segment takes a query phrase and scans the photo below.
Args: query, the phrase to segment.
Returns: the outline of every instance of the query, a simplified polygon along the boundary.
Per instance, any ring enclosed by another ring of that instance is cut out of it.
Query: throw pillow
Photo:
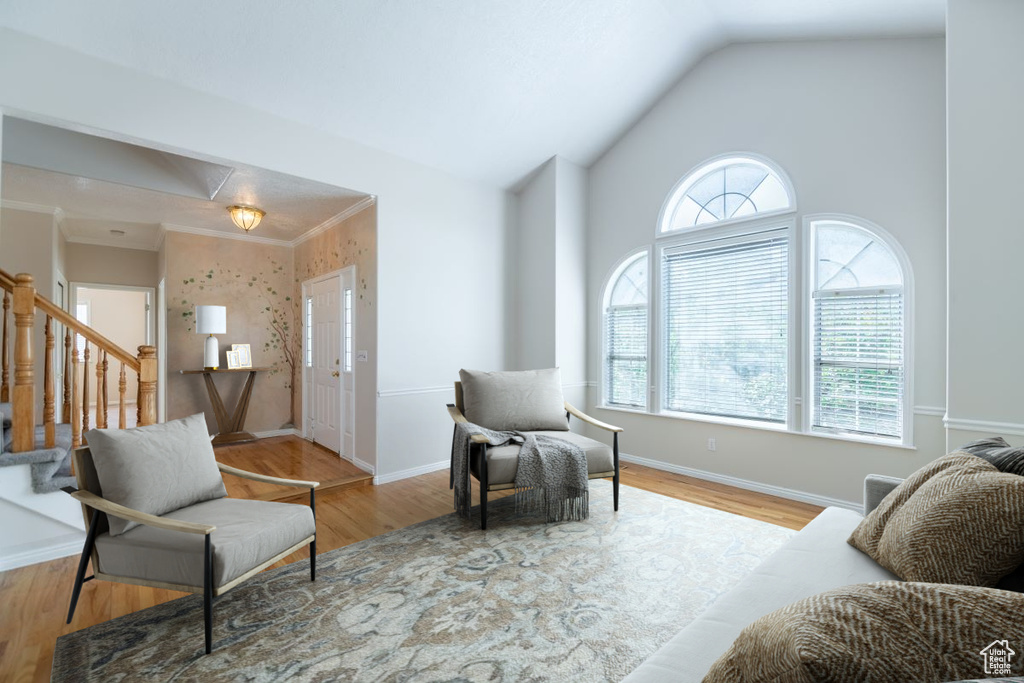
[[[801,600],[756,620],[745,629],[704,678],[704,683],[810,683],[824,680],[833,683],[905,683],[909,681],[944,681],[986,677],[988,671],[982,651],[998,641],[1008,641],[1016,651],[1024,641],[1024,595],[986,588],[890,581],[847,586]],[[1010,662],[1013,675],[1024,675],[1024,666],[1016,659]]]
[[[983,586],[994,586],[1024,561],[1024,478],[1000,472],[981,458],[965,453],[953,453],[931,463],[912,475],[887,496],[877,508],[865,518],[849,538],[849,542],[904,580]]]
[[[541,370],[494,372],[459,370],[463,393],[464,414],[469,422],[491,430],[502,431],[568,430],[568,425],[561,386],[559,368]]]
[[[201,502],[227,496],[215,458],[203,413],[186,418],[155,425],[126,430],[98,429],[90,430],[86,436],[103,497],[112,502],[149,514],[160,515]],[[108,515],[111,536],[117,536],[139,525]]]
[[[1024,449],[1011,447],[1002,437],[993,437],[972,442],[963,446],[959,450],[973,454],[986,460],[1001,471],[1024,476]]]

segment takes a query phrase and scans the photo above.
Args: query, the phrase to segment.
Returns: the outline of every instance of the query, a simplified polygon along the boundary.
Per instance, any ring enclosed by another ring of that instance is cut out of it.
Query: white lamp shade
[[[195,310],[196,332],[199,334],[226,334],[226,306],[204,305],[196,305]]]

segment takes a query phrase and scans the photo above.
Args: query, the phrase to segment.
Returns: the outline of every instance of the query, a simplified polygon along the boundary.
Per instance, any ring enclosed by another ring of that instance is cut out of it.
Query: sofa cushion
[[[314,535],[315,523],[311,509],[305,505],[260,501],[221,498],[204,502],[166,514],[164,518],[214,525],[218,528],[211,534],[215,586],[220,587],[255,567]],[[203,585],[204,539],[202,535],[169,531],[146,526],[140,526],[118,536],[100,534],[96,540],[100,571],[113,576],[136,578],[194,587]]]
[[[1001,437],[991,437],[966,444],[959,449],[982,458],[989,462],[1000,471],[1024,476],[1024,449],[1013,447]]]
[[[901,484],[869,515],[850,537],[848,541],[904,580],[993,587],[1024,561],[1024,478],[1001,472],[981,458],[965,453],[953,453],[925,466]]]
[[[214,455],[203,414],[197,414],[190,417],[155,425],[123,430],[109,429],[93,429],[85,435],[90,449],[103,497],[108,500],[142,512],[159,515],[198,503],[227,495]],[[137,523],[109,516],[110,535],[116,536],[136,527]]]
[[[689,683],[700,681],[715,661],[753,620],[796,601],[830,589],[856,583],[892,580],[896,577],[865,555],[846,543],[846,539],[862,519],[860,514],[846,509],[831,507],[824,511],[731,590],[716,601],[708,609],[680,631],[628,676],[623,683]]]
[[[714,665],[703,683],[777,683],[781,681],[847,683],[904,683],[908,681],[947,681],[988,674],[982,650],[995,641],[1010,641],[1015,647],[1024,640],[1024,595],[977,587],[891,581],[847,586],[810,597],[787,606],[753,622]]]
[[[499,431],[568,430],[568,421],[564,405],[559,368],[505,372],[491,372],[460,370],[463,395],[464,414],[468,421],[485,428]]]
[[[580,446],[586,454],[588,466],[588,475],[614,471],[614,458],[612,448],[603,443],[569,431],[537,431],[531,433],[562,439]],[[503,446],[491,447],[487,448],[488,477],[488,485],[494,485],[514,483],[518,468],[518,458],[520,447],[517,443]],[[471,471],[479,480],[478,461],[474,458],[471,462]]]

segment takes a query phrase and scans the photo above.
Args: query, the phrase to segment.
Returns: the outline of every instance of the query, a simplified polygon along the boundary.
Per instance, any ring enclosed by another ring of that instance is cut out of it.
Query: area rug
[[[188,596],[60,637],[56,645],[52,681],[318,681],[489,681],[618,681],[783,544],[794,531],[626,486],[621,487],[620,512],[612,512],[610,483],[604,480],[592,482],[589,520],[545,525],[540,517],[515,514],[512,497],[498,500],[489,507],[489,530],[451,514],[319,555],[317,581],[311,584],[306,561],[267,571],[216,600],[214,610],[214,652],[203,656],[202,598]]]

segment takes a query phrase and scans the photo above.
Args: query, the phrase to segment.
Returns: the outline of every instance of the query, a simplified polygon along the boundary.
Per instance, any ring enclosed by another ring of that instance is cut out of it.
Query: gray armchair
[[[480,484],[481,528],[486,530],[487,518],[487,492],[514,489],[520,446],[513,444],[502,446],[490,446],[482,435],[473,435],[469,461],[470,473]],[[610,478],[613,482],[613,505],[616,512],[619,505],[619,453],[618,436],[624,429],[600,421],[583,413],[564,400],[566,423],[573,417],[594,427],[610,432],[612,436],[612,446],[569,431],[537,431],[532,433],[543,434],[571,441],[583,449],[587,457],[588,479]],[[447,409],[454,423],[467,423],[462,382],[456,381],[455,386],[455,404],[448,404]],[[454,461],[450,466],[450,488],[454,487]]]
[[[212,648],[212,603],[215,596],[221,595],[283,558],[308,544],[310,548],[310,575],[313,582],[316,575],[315,482],[282,479],[249,472],[216,463],[219,472],[266,483],[310,489],[310,506],[219,497],[159,515],[154,515],[118,504],[104,498],[90,448],[79,448],[72,454],[78,490],[69,487],[64,490],[82,504],[87,530],[87,537],[76,576],[67,622],[71,623],[84,581],[96,579],[204,594],[205,652],[209,654]],[[116,535],[111,533],[110,516],[136,526]],[[85,571],[91,559],[93,574],[86,578]]]

